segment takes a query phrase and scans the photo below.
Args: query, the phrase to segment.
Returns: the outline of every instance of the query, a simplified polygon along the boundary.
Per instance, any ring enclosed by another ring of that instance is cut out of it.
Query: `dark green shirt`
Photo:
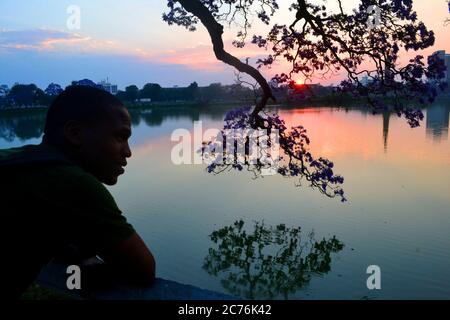
[[[93,176],[72,163],[54,148],[44,145],[29,145],[24,147],[0,150],[0,171],[1,219],[2,267],[1,276],[7,281],[2,281],[2,291],[20,294],[33,282],[42,267],[69,245],[100,255],[113,248],[131,236],[135,231],[122,214],[108,190]]]

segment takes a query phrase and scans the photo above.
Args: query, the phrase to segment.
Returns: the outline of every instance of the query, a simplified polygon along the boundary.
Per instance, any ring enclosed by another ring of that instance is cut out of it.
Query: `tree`
[[[300,126],[288,130],[282,118],[264,112],[268,99],[274,99],[272,88],[258,70],[264,66],[269,67],[279,60],[288,61],[290,68],[284,72],[276,75],[272,81],[275,85],[294,85],[296,77],[300,75],[308,80],[315,76],[325,78],[343,71],[347,76],[338,89],[365,99],[374,112],[393,110],[400,116],[404,116],[412,127],[418,126],[424,117],[419,107],[414,107],[416,102],[433,101],[439,90],[433,83],[426,82],[424,78],[443,78],[445,67],[441,60],[430,57],[426,66],[423,56],[418,55],[403,66],[399,66],[399,55],[405,51],[415,51],[427,48],[435,43],[434,33],[423,24],[412,9],[412,0],[361,0],[352,13],[345,13],[341,0],[335,0],[338,10],[329,13],[326,0],[317,0],[314,4],[307,0],[292,1],[290,10],[295,12],[295,18],[287,24],[273,24],[267,36],[253,35],[251,42],[261,48],[270,49],[271,53],[265,58],[257,60],[256,67],[239,60],[225,50],[222,37],[224,30],[223,25],[235,23],[241,27],[233,44],[240,49],[246,45],[250,26],[250,16],[256,16],[264,24],[270,25],[272,16],[279,9],[278,0],[168,0],[167,5],[169,9],[162,17],[169,25],[174,24],[186,27],[190,31],[195,31],[199,21],[205,26],[211,38],[215,55],[218,59],[251,76],[259,84],[263,95],[251,111],[244,109],[227,114],[224,129],[237,127],[279,131],[280,146],[287,158],[287,164],[278,169],[279,174],[304,178],[313,186],[328,196],[343,196],[343,190],[337,186],[344,182],[342,177],[335,175],[332,162],[321,157],[314,157],[308,150],[309,140],[306,134],[306,129]],[[221,172],[229,166],[241,170],[242,166],[234,163],[209,167],[210,172]],[[361,76],[366,76],[372,80],[367,86],[360,81]],[[444,89],[445,83],[438,83],[439,88]],[[245,163],[246,167],[262,168]],[[368,63],[369,67],[365,68],[363,63]]]
[[[197,82],[192,82],[185,90],[185,99],[188,100],[197,100],[199,97],[199,88]]]
[[[339,8],[338,12],[328,12],[324,0],[322,5],[310,3],[306,0],[296,0],[291,4],[290,9],[296,12],[295,20],[288,25],[274,24],[266,37],[254,35],[251,42],[262,48],[271,47],[273,53],[266,58],[257,61],[258,68],[271,65],[278,59],[284,59],[291,63],[290,70],[274,77],[277,83],[292,83],[294,76],[300,74],[309,79],[318,72],[322,78],[342,70],[347,74],[347,81],[343,82],[342,87],[364,95],[370,98],[370,94],[359,80],[359,76],[367,74],[373,81],[372,89],[378,89],[382,93],[397,91],[415,93],[419,90],[423,95],[423,89],[433,97],[435,92],[419,81],[424,74],[429,75],[435,67],[432,62],[430,68],[425,67],[422,56],[418,56],[401,69],[397,63],[402,48],[407,51],[427,48],[434,44],[434,33],[428,30],[424,24],[417,19],[417,15],[412,9],[412,0],[361,0],[357,9],[351,15],[344,12],[341,0],[334,0]],[[192,0],[168,0],[169,12],[163,15],[164,20],[171,24],[179,24],[194,32],[199,21],[206,27],[210,35],[216,57],[220,60],[253,77],[263,89],[263,97],[254,111],[254,116],[264,108],[268,99],[273,98],[272,90],[265,79],[258,70],[238,59],[225,51],[222,38],[223,28],[220,22],[229,24],[243,19],[242,28],[238,32],[234,45],[241,48],[245,45],[250,26],[249,17],[254,13],[264,24],[270,24],[272,15],[279,9],[277,0]],[[397,110],[415,124],[420,117],[397,104]],[[368,30],[368,23],[374,19],[374,5],[379,9],[380,21],[377,21],[378,27]],[[364,61],[371,61],[374,65],[372,70],[358,70]],[[369,100],[373,107],[378,107],[373,98]]]
[[[6,105],[7,101],[6,94],[5,96],[1,95],[0,96],[0,108],[4,108]]]
[[[221,83],[211,83],[209,86],[204,89],[204,98],[208,100],[219,99],[223,97],[223,85],[222,87]]]
[[[163,96],[163,91],[162,87],[158,84],[152,83],[146,83],[143,88],[140,90],[139,95],[140,98],[149,98],[153,100],[154,101],[158,101],[162,100]]]
[[[11,89],[6,98],[12,104],[16,106],[31,106],[40,104],[44,103],[45,97],[45,93],[34,84],[25,85],[23,84],[15,84]]]
[[[63,91],[62,87],[58,84],[54,83],[50,83],[45,90],[45,93],[50,96],[54,96],[58,95]]]
[[[116,95],[116,97],[122,101],[127,102],[134,102],[138,99],[139,95],[139,88],[135,85],[130,85],[125,88],[125,91],[118,91]]]
[[[129,101],[127,99],[127,97],[125,91],[121,90],[118,90],[117,94],[116,95],[117,98],[123,102]]]
[[[125,91],[126,101],[131,101],[133,102],[138,99],[139,91],[138,87],[135,85],[130,85],[125,88]]]

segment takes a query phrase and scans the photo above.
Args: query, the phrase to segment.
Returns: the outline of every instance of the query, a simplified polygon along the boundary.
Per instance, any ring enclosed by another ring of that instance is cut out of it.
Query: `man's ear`
[[[77,147],[81,146],[83,139],[84,132],[84,128],[83,124],[78,121],[70,121],[65,124],[65,125],[63,129],[63,132],[65,140],[75,147]]]

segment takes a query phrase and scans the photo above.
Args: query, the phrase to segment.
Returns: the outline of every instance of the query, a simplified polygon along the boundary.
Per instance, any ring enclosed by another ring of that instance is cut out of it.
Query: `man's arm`
[[[152,254],[138,234],[134,233],[132,236],[120,243],[114,248],[102,254],[101,257],[109,266],[113,268],[116,275],[134,284],[141,286],[148,286],[152,284],[155,278],[155,260]]]

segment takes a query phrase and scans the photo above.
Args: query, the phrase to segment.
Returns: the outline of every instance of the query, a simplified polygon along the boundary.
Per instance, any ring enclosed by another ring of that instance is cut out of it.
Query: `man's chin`
[[[118,176],[114,176],[116,177],[110,177],[102,179],[101,182],[107,185],[111,186],[116,184],[118,180]]]

